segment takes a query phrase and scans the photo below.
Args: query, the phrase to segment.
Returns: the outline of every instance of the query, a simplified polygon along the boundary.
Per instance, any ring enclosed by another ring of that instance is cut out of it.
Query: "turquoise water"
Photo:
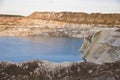
[[[6,61],[19,62],[33,60],[45,60],[55,62],[70,62],[81,61],[83,60],[81,56],[81,52],[79,50],[82,44],[82,39],[72,38],[53,37],[47,37],[49,38],[43,37],[29,37],[25,38],[13,37],[0,37],[0,61]]]

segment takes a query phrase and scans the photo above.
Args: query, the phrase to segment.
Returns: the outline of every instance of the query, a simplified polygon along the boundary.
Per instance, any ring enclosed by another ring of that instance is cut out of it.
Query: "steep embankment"
[[[29,16],[27,17],[30,18],[35,19],[48,20],[61,21],[71,23],[87,24],[94,24],[95,25],[96,24],[109,25],[113,26],[111,25],[120,25],[120,21],[119,23],[120,19],[120,14],[108,14],[94,13],[90,14],[79,12],[36,12],[34,13],[33,13]]]
[[[93,35],[92,37],[88,37],[84,39],[84,42],[81,48],[81,49],[83,52],[83,58],[84,58],[88,61],[98,63],[109,62],[113,62],[119,60],[120,60],[120,28],[102,28],[104,29],[100,30]]]
[[[119,19],[120,14],[105,14],[95,13],[91,14],[76,12],[36,12],[26,17],[22,17],[18,19],[12,17],[10,17],[14,19],[10,19],[7,17],[4,19],[0,18],[1,22],[0,29],[0,36],[59,36],[76,37],[80,37],[87,36],[88,32],[85,32],[90,29],[88,28],[99,27],[120,27],[120,22],[119,24],[120,19],[120,17]]]

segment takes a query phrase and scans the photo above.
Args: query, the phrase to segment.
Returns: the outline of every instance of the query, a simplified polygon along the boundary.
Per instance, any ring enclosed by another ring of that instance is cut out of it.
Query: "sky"
[[[36,11],[40,12],[44,11],[48,11],[53,12],[51,11],[57,12],[61,12],[65,11],[70,12],[79,12],[94,13],[120,13],[120,0],[0,0],[0,14],[10,14],[25,15],[25,16],[30,14]]]

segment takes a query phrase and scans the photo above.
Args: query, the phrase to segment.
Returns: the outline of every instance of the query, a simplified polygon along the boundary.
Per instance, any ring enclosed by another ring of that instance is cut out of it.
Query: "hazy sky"
[[[89,13],[94,12],[109,13],[120,13],[120,0],[0,0],[0,14],[13,14],[26,15],[30,14],[35,11],[65,11],[80,12],[85,12]]]

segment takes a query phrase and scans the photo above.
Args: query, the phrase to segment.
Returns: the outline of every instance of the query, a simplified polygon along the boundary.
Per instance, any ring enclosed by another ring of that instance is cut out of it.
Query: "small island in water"
[[[81,12],[35,12],[28,16],[12,15],[0,14],[0,70],[0,80],[119,80],[120,78],[120,14],[116,13],[113,14],[93,13],[90,14]]]

